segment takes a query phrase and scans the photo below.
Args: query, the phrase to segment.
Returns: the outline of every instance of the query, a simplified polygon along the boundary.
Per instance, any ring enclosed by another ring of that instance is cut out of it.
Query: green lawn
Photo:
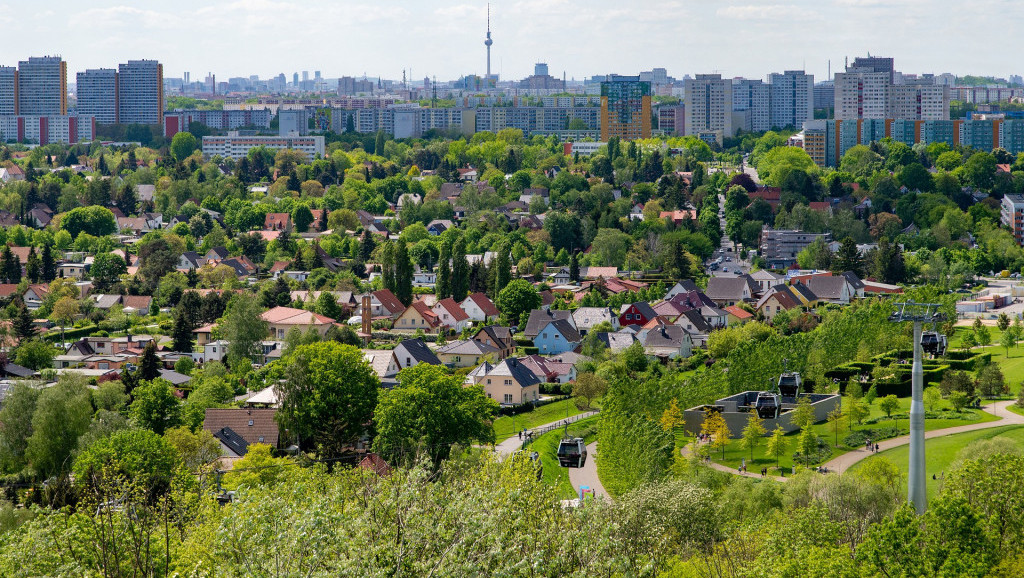
[[[1007,356],[1007,349],[999,345],[1002,333],[997,327],[992,326],[988,328],[991,335],[992,343],[989,347],[973,348],[972,351],[984,351],[992,354],[992,360],[1000,366],[1012,394],[1016,395],[1024,378],[1024,342],[1020,342],[1016,347],[1010,349]],[[959,349],[963,334],[973,330],[969,327],[956,327],[955,332],[950,341],[950,347]]]
[[[724,459],[721,449],[711,454],[712,461],[734,468],[739,466],[742,459],[746,458],[748,471],[758,471],[765,466],[773,467],[776,463],[774,458],[765,454],[769,438],[765,437],[753,453],[753,460],[750,451],[742,448],[739,439],[732,439],[726,447]],[[893,416],[902,414],[902,418],[888,419],[880,408],[878,400],[869,406],[871,412],[863,425],[853,424],[852,431],[892,427],[899,427],[902,436],[909,432],[909,420],[908,415],[911,398],[901,398],[898,413]],[[927,431],[962,425],[994,421],[1000,418],[978,410],[968,410],[971,419],[926,419],[925,426]],[[799,432],[794,432],[787,435],[787,453],[779,461],[779,466],[789,471],[793,464],[792,456],[796,447]],[[837,436],[826,421],[812,426],[816,434],[835,446]],[[850,451],[842,443],[844,438],[851,432],[849,425],[845,424],[838,433],[839,447],[833,447],[832,458]],[[937,409],[948,407],[948,402],[943,401]],[[878,418],[876,423],[868,424],[874,418]]]
[[[541,462],[543,466],[543,482],[557,488],[562,499],[570,499],[576,497],[576,492],[569,480],[568,469],[560,466],[557,457],[558,446],[564,432],[561,428],[547,433],[539,437],[531,444],[526,447],[526,452],[536,451],[540,454]],[[584,439],[589,444],[596,436],[596,426],[598,422],[598,416],[594,416],[569,425],[568,434],[574,437],[580,433],[584,433]],[[588,460],[593,459],[593,456],[588,456]]]
[[[936,497],[941,487],[941,479],[932,480],[932,475],[940,476],[948,472],[959,451],[975,440],[992,438],[998,436],[1009,438],[1024,449],[1024,426],[1006,426],[985,430],[981,430],[946,436],[926,440],[926,475],[927,491],[929,499]],[[898,467],[904,477],[908,475],[909,463],[909,446],[905,445],[882,452],[853,466],[851,472],[871,460],[880,459],[888,460]]]
[[[528,429],[582,413],[576,406],[573,399],[567,399],[539,407],[535,410],[514,416],[502,416],[495,420],[494,425],[496,440],[500,442],[516,435],[518,431],[524,428]],[[600,406],[595,401],[595,407]]]

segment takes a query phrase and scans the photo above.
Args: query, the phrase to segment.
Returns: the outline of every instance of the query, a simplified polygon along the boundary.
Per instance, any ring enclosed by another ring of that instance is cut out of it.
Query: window
[[[505,394],[504,397],[504,402],[507,403],[512,403],[513,401],[512,397],[513,398],[512,394]]]
[[[491,380],[489,377],[487,380],[487,384],[489,385],[491,384]]]
[[[259,436],[258,438],[258,442],[261,443],[265,442],[264,441],[264,436]]]
[[[513,383],[511,379],[507,379],[505,380],[504,381],[504,385],[512,385],[512,383]]]
[[[548,334],[546,333],[547,332],[543,333],[543,338],[546,339],[548,338]]]
[[[254,421],[250,419],[249,421],[248,419],[248,424],[249,426],[253,426],[254,425]]]

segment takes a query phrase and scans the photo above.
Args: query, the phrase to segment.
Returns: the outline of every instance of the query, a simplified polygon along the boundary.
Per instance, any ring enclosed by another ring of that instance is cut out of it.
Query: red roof
[[[262,314],[262,319],[267,322],[273,324],[300,325],[319,325],[330,324],[335,321],[330,318],[310,311],[288,307],[275,307]]]
[[[399,299],[388,288],[374,292],[372,295],[380,302],[382,306],[393,314],[402,312],[405,308]]]
[[[826,211],[830,210],[831,206],[829,202],[825,201],[809,202],[808,206],[811,210],[820,211]]]
[[[747,311],[736,306],[729,306],[724,308],[725,311],[737,318],[742,320],[752,318],[754,315]]]
[[[416,311],[422,319],[424,319],[430,327],[435,327],[439,325],[440,321],[438,317],[427,305],[424,301],[414,301],[406,311],[412,309]]]
[[[448,297],[437,302],[436,306],[439,306],[445,309],[453,318],[455,322],[463,321],[469,319],[469,317],[453,298]]]
[[[265,220],[264,229],[271,230],[282,230],[288,228],[290,221],[290,215],[287,213],[266,213]]]
[[[467,300],[472,300],[481,310],[485,316],[498,316],[501,314],[492,301],[482,292],[471,293],[467,298]]]

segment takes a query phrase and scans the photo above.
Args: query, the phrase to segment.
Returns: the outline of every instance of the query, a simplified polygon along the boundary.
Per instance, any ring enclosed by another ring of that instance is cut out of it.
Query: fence
[[[598,411],[591,411],[579,414],[552,424],[541,427],[528,430],[528,434],[532,437],[533,441],[540,436],[551,431],[564,427],[565,425],[574,423],[593,416],[597,415]]]

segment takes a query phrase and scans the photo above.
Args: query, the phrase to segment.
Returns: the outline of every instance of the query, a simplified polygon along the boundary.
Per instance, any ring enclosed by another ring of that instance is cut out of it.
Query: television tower
[[[491,77],[491,47],[493,43],[491,36],[489,13],[489,2],[487,8],[487,30],[485,44],[487,52],[487,58],[486,77],[489,81]]]

